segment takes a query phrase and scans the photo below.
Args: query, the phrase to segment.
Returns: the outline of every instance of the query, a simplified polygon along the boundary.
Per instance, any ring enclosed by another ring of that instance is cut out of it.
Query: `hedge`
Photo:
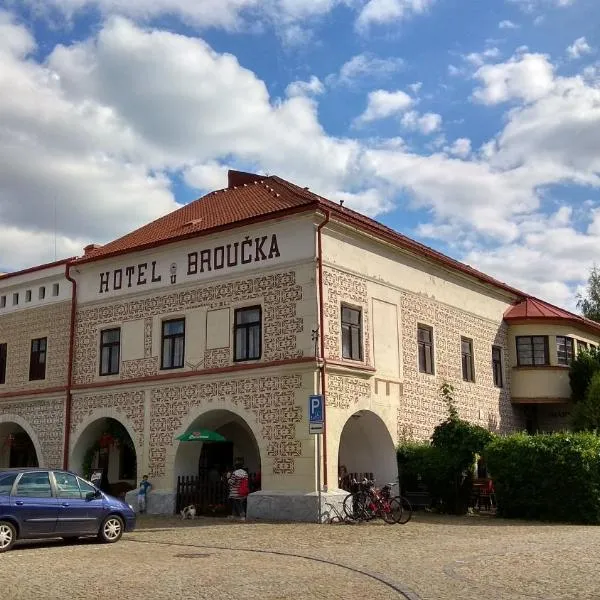
[[[521,433],[494,439],[487,447],[485,453],[488,467],[494,481],[499,517],[595,524],[600,523],[600,437],[592,433],[574,433],[530,435]]]

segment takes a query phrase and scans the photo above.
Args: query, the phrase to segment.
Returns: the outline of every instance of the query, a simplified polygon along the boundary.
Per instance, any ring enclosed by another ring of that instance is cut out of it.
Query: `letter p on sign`
[[[309,423],[323,423],[323,397],[320,395],[311,395],[309,398]]]

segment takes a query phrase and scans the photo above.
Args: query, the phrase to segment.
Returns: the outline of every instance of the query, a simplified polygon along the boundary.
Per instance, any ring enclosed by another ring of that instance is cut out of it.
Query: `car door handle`
[[[62,503],[62,506],[64,507],[68,507],[71,505],[68,503]]]
[[[22,501],[17,500],[15,503],[16,503],[16,505],[20,506],[24,505],[24,502]]]

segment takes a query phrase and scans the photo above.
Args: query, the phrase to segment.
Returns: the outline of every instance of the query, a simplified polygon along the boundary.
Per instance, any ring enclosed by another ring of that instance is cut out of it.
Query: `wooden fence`
[[[179,476],[177,480],[176,513],[179,513],[184,507],[192,505],[196,507],[197,514],[206,515],[224,515],[230,512],[228,501],[229,488],[226,482],[221,480],[212,481],[206,477],[192,476]],[[249,473],[249,483],[250,493],[260,489],[260,475],[255,473]]]

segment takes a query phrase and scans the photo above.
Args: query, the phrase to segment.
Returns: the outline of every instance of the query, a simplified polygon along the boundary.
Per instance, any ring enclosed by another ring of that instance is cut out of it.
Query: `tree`
[[[571,416],[573,428],[577,431],[600,431],[600,371],[594,374],[588,388],[585,399],[575,405]]]
[[[600,353],[596,349],[591,351],[579,352],[576,357],[571,363],[569,371],[569,377],[572,394],[571,397],[574,402],[579,402],[585,400],[587,392],[593,377],[596,373],[600,371]]]
[[[577,294],[577,306],[582,312],[585,317],[600,323],[600,270],[596,264],[591,269],[586,290],[585,295]]]

